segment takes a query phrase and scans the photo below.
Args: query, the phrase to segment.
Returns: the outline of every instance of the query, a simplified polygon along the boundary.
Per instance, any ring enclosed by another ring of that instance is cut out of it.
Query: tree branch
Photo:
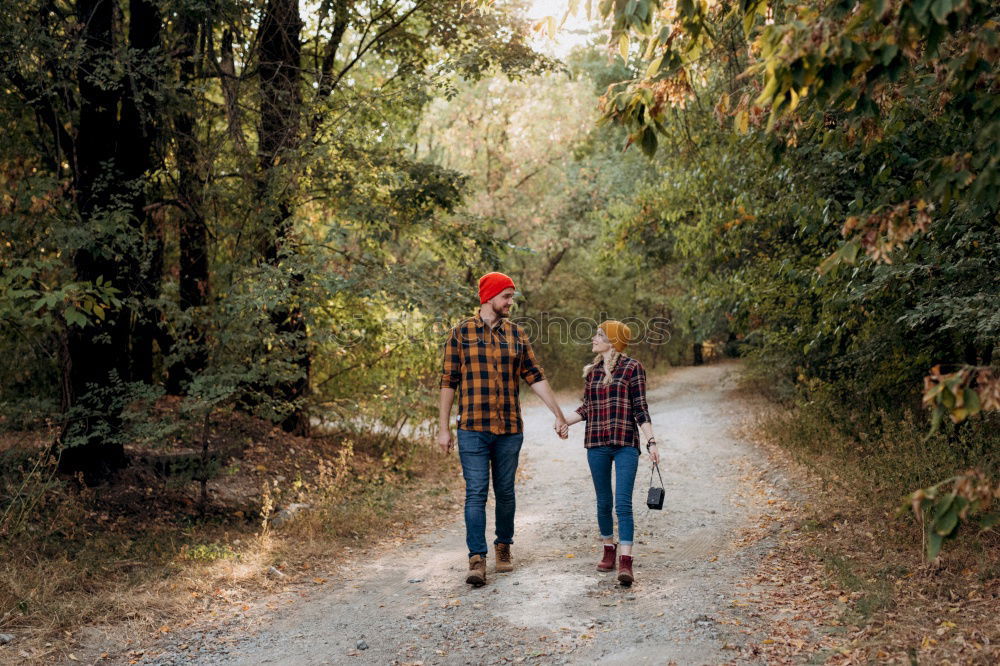
[[[339,83],[343,78],[372,47],[378,43],[385,37],[401,25],[411,16],[417,11],[425,6],[431,0],[421,0],[373,37],[367,44],[363,44],[364,34],[357,51],[353,59],[347,63],[332,82],[331,91],[335,89]],[[377,20],[385,16],[398,3],[394,3],[394,5],[384,12],[376,19],[374,19],[370,25],[374,25]]]

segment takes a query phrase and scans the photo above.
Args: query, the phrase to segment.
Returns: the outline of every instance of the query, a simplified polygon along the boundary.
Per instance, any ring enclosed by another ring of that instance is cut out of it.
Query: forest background
[[[517,318],[538,330],[537,352],[556,388],[577,389],[592,326],[606,316],[634,321],[643,340],[633,352],[654,370],[722,354],[746,358],[748,387],[779,405],[768,427],[776,439],[848,492],[886,511],[910,495],[931,558],[946,538],[993,525],[1000,491],[1000,278],[1000,126],[998,8],[980,0],[698,1],[611,0],[561,3],[548,19],[528,3],[431,0],[34,0],[5,6],[0,15],[0,417],[3,456],[0,537],[13,560],[59,557],[68,542],[92,545],[111,497],[122,521],[136,512],[136,494],[167,507],[191,499],[187,520],[228,530],[274,507],[257,484],[247,507],[226,500],[220,489],[272,423],[300,441],[322,441],[332,495],[400,484],[432,467],[414,429],[434,414],[441,334],[476,307],[475,278],[492,269],[512,274],[520,290]],[[0,597],[0,627],[52,612],[51,597],[14,583]],[[539,44],[565,31],[567,19],[583,31],[558,59]],[[350,471],[355,447],[379,472]],[[324,484],[297,471],[299,484],[284,499]],[[80,534],[53,517],[66,514]]]

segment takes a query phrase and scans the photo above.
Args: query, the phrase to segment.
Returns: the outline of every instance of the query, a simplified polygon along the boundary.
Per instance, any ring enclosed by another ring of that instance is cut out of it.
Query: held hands
[[[558,416],[553,427],[556,432],[561,439],[567,439],[568,437],[569,426],[564,418]]]

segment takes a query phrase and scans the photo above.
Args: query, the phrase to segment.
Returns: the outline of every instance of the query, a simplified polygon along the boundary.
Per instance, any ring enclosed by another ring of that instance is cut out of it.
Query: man
[[[476,316],[465,319],[452,329],[445,344],[440,396],[438,444],[448,453],[454,445],[449,422],[455,394],[459,390],[458,445],[466,487],[465,517],[469,564],[466,582],[477,587],[486,583],[485,507],[491,470],[496,504],[496,572],[512,571],[511,545],[513,541],[515,505],[515,475],[523,438],[519,399],[519,379],[524,379],[556,416],[555,428],[562,438],[566,421],[523,330],[507,318],[513,303],[515,286],[510,276],[495,272],[484,275],[479,281],[480,308]]]

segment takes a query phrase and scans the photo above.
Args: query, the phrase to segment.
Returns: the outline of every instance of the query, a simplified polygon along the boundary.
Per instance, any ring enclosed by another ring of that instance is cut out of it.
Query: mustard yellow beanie
[[[620,321],[612,320],[606,320],[598,326],[605,334],[611,343],[618,352],[623,352],[631,340],[632,333],[628,326]]]

